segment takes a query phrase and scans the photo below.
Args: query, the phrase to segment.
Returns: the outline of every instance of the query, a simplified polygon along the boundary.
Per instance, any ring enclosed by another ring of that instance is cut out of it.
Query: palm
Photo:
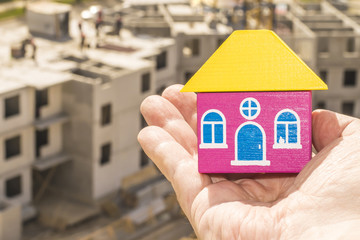
[[[178,85],[169,88],[164,92],[163,97],[153,96],[145,100],[142,106],[142,112],[150,126],[141,131],[139,138],[140,143],[149,156],[172,183],[180,203],[200,239],[287,239],[300,238],[312,233],[312,226],[320,225],[325,227],[334,224],[339,224],[339,219],[330,216],[335,213],[342,217],[345,210],[350,213],[341,219],[340,223],[352,221],[360,214],[360,190],[358,186],[360,182],[360,167],[356,144],[360,143],[360,134],[356,129],[360,125],[355,119],[342,117],[329,112],[314,113],[313,118],[314,127],[313,136],[314,145],[319,152],[299,175],[291,174],[225,174],[213,175],[199,174],[197,170],[196,105],[196,95],[191,93],[178,93],[182,86]],[[330,199],[334,198],[337,202],[337,208],[333,209],[333,203]],[[314,218],[314,209],[317,211]],[[334,212],[329,213],[329,208]]]

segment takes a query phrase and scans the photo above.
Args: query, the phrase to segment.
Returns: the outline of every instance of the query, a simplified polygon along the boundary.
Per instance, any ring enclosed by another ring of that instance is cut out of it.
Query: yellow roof
[[[274,32],[267,30],[240,30],[232,33],[230,36],[193,76],[183,88],[181,92],[223,92],[246,91],[285,91],[308,90],[326,90],[327,86]]]

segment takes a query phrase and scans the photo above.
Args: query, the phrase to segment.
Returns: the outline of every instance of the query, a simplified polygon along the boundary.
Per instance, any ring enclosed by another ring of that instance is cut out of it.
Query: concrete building
[[[48,207],[53,204],[54,196],[62,195],[71,201],[94,207],[99,200],[119,190],[122,178],[139,170],[148,162],[142,162],[142,151],[136,140],[142,122],[139,109],[142,100],[147,96],[155,93],[155,64],[151,61],[134,58],[130,59],[115,53],[94,50],[88,53],[88,57],[68,55],[60,55],[53,59],[50,70],[45,67],[29,66],[29,63],[3,69],[0,74],[1,79],[12,79],[7,81],[2,80],[1,98],[4,103],[2,108],[4,113],[1,128],[0,138],[4,142],[2,150],[3,156],[0,178],[5,195],[0,195],[0,201],[9,204],[18,204],[23,206],[23,219],[31,217],[28,209],[32,200],[38,208],[39,217],[50,226],[55,226],[58,219],[71,219],[71,212],[67,212],[66,207],[60,212]],[[95,213],[91,211],[83,215],[85,217]],[[32,207],[32,216],[36,213]],[[60,71],[54,71],[57,67]]]
[[[178,62],[177,61],[177,52],[176,43],[174,39],[167,37],[168,38],[158,37],[154,37],[146,35],[140,36],[130,36],[122,38],[108,36],[105,40],[98,45],[97,49],[115,53],[120,56],[135,60],[142,59],[152,62],[155,66],[154,81],[154,86],[156,93],[160,94],[166,87],[176,83]]]
[[[56,84],[69,80],[69,75],[31,69],[24,69],[17,66],[13,68],[2,69],[1,76],[2,79],[9,79],[6,81],[2,80],[2,94],[1,98],[4,103],[2,106],[3,116],[1,128],[2,129],[1,138],[4,143],[1,151],[3,157],[1,171],[1,175],[4,176],[5,192],[5,196],[1,196],[3,201],[10,204],[18,203],[24,206],[23,210],[26,210],[32,199],[32,181],[31,174],[32,166],[42,169],[44,165],[48,165],[48,160],[55,155],[61,153],[62,135],[58,125],[63,118],[59,117],[61,113],[60,105],[58,101],[59,88]],[[46,143],[41,144],[39,135],[42,129],[51,129],[50,134],[42,137],[49,139]],[[47,96],[39,97],[41,95],[44,87],[51,93],[49,99]],[[23,211],[23,218],[27,219],[29,214],[33,215],[32,211]],[[8,183],[9,176],[12,176],[13,184]],[[49,104],[45,103],[43,99],[49,100]],[[7,190],[7,187],[12,187],[14,190]],[[36,80],[30,79],[29,75]]]
[[[137,135],[145,123],[139,111],[142,100],[149,95],[162,92],[166,87],[176,82],[177,59],[175,40],[170,38],[140,37],[126,37],[119,41],[118,37],[108,36],[97,44],[97,49],[87,49],[86,54],[82,53],[73,45],[67,43],[67,50],[61,49],[61,43],[50,42],[46,40],[37,39],[40,51],[37,65],[27,60],[20,60],[2,69],[0,79],[10,78],[4,89],[4,102],[17,102],[21,102],[21,115],[2,125],[4,132],[0,137],[15,146],[15,153],[8,158],[18,158],[17,164],[6,164],[2,169],[1,179],[5,182],[14,176],[17,186],[23,191],[8,197],[11,204],[19,203],[25,210],[31,202],[35,203],[40,221],[48,225],[59,228],[59,220],[62,228],[82,220],[98,212],[97,204],[103,199],[118,193],[123,178],[136,172],[149,163],[148,159],[141,149],[137,141]],[[31,215],[23,211],[23,220],[34,215],[35,211],[32,207]],[[53,207],[58,205],[62,198],[62,211]],[[7,196],[0,195],[0,200],[7,200]]]
[[[127,10],[127,12],[137,13],[124,18],[124,25],[137,35],[149,35],[159,37],[173,38],[175,40],[176,50],[175,62],[176,66],[176,79],[172,82],[185,83],[192,76],[230,34],[232,32],[232,28],[220,22],[216,16],[200,11],[196,8],[191,7],[188,1],[179,0],[175,1],[168,0],[164,1],[150,1],[132,0],[125,3],[133,10]],[[171,81],[163,81],[158,89],[162,89],[166,86],[165,82],[171,83]],[[169,56],[170,60],[174,55]]]
[[[31,174],[32,164],[34,160],[33,156],[34,150],[32,146],[27,144],[28,141],[33,141],[34,137],[33,125],[33,105],[28,108],[28,102],[33,103],[33,99],[34,93],[32,89],[24,84],[7,80],[1,80],[1,109],[2,113],[1,122],[1,142],[0,179],[1,183],[0,186],[1,190],[0,201],[8,205],[18,205],[22,206],[24,218],[27,218],[31,208],[32,193],[31,190],[32,183]]]
[[[5,207],[0,209],[0,217],[8,210],[19,208],[25,221],[36,214],[35,206],[42,222],[60,229],[98,213],[98,206],[104,199],[116,195],[122,186],[122,179],[137,172],[148,164],[148,160],[135,139],[139,131],[146,124],[139,112],[140,103],[147,95],[159,94],[168,86],[175,83],[185,83],[213,53],[236,27],[226,23],[221,11],[217,14],[190,7],[188,1],[178,0],[148,1],[133,0],[125,2],[126,8],[121,9],[125,28],[120,37],[106,34],[109,23],[103,28],[99,38],[88,34],[88,41],[92,43],[90,49],[78,50],[79,32],[69,30],[75,40],[63,43],[37,39],[39,55],[36,64],[26,60],[16,60],[0,69],[0,111],[3,115],[0,119],[0,139],[3,143],[0,152],[0,201]],[[360,59],[360,18],[355,14],[342,11],[327,3],[306,5],[292,4],[291,10],[278,17],[274,31],[330,86],[328,91],[313,92],[313,108],[324,108],[360,117],[359,73]],[[61,13],[46,11],[35,5],[29,7],[29,28],[31,32],[52,38],[60,38],[67,35],[59,27],[58,20],[49,21],[50,26],[39,25],[39,19],[50,17],[65,19],[69,17],[67,8]],[[61,209],[53,207],[61,204]],[[114,19],[113,15],[105,19]],[[71,26],[77,27],[77,22]]]
[[[65,151],[71,155],[74,160],[70,163],[62,166],[54,177],[54,184],[57,188],[76,196],[76,198],[85,202],[93,202],[116,191],[120,188],[122,178],[141,169],[140,155],[141,151],[136,139],[141,123],[139,109],[142,99],[155,91],[155,70],[152,62],[139,59],[128,59],[117,54],[96,51],[88,54],[89,59],[82,59],[76,67],[69,70],[73,73],[73,80],[63,85],[63,95],[62,102],[64,109],[70,116],[69,122],[64,125]],[[75,59],[68,56],[63,58],[71,61]]]
[[[19,205],[10,205],[2,203],[1,205],[0,203],[0,239],[13,240],[19,240],[21,237],[22,228],[21,215],[21,206]]]
[[[294,15],[302,22],[303,22],[315,38],[313,38],[316,45],[315,53],[313,69],[317,71],[320,77],[327,83],[329,90],[325,91],[318,91],[313,94],[313,108],[324,108],[349,115],[360,117],[360,87],[359,83],[360,45],[360,26],[355,20],[342,12],[330,4],[324,1],[320,4],[310,4],[298,5],[294,4]]]
[[[172,20],[171,23],[172,35],[176,40],[177,46],[178,68],[178,77],[177,81],[180,83],[186,83],[192,76],[232,32],[232,28],[223,24],[212,18],[206,21],[206,15],[197,13],[195,8],[193,8],[188,5],[168,5],[167,8],[168,13]]]
[[[60,163],[57,159],[59,154],[62,154],[62,144],[61,123],[64,117],[60,117],[61,111],[61,106],[58,101],[60,91],[59,90],[58,84],[70,80],[69,75],[40,69],[24,67],[20,64],[12,67],[3,68],[0,72],[1,91],[0,96],[0,111],[2,112],[0,132],[0,140],[2,143],[0,150],[0,183],[0,201],[2,205],[0,216],[11,224],[11,232],[9,232],[3,223],[0,234],[5,239],[19,239],[21,234],[21,222],[34,217],[38,213],[34,207],[33,176],[34,171],[48,168]]]

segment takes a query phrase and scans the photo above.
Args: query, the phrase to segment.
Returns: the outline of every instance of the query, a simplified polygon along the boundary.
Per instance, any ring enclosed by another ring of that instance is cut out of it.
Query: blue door
[[[263,134],[259,127],[253,124],[248,124],[241,127],[242,128],[238,131],[237,140],[237,160],[245,161],[254,161],[265,160],[263,159],[264,153],[263,155],[264,150],[263,141]]]

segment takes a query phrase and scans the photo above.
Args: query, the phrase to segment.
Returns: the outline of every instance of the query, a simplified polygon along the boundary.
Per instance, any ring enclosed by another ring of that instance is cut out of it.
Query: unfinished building
[[[94,60],[67,55],[52,61],[52,71],[43,68],[18,66],[1,71],[1,78],[12,77],[3,88],[4,123],[2,136],[4,157],[1,178],[6,188],[6,194],[1,196],[4,203],[23,204],[23,218],[26,219],[36,212],[28,210],[32,199],[37,207],[40,219],[44,219],[48,225],[56,225],[59,219],[72,219],[64,203],[62,210],[54,213],[55,202],[59,200],[59,195],[71,200],[68,205],[80,203],[93,209],[97,201],[106,196],[119,190],[122,178],[141,169],[141,151],[136,139],[137,134],[141,127],[139,108],[142,99],[149,94],[154,94],[154,65],[149,61],[134,58],[130,61],[126,58],[103,53]],[[63,66],[65,62],[69,62],[67,73],[53,71],[58,66]],[[90,215],[95,211],[83,211]],[[34,197],[31,191],[34,186]]]
[[[175,83],[185,83],[194,74],[235,28],[239,27],[239,21],[232,25],[223,21],[223,13],[214,14],[190,6],[188,1],[176,0],[150,1],[127,0],[128,7],[120,10],[123,16],[125,31],[121,36],[106,35],[107,31],[104,26],[102,36],[92,48],[79,51],[77,44],[52,42],[39,39],[39,56],[37,65],[28,61],[18,60],[1,69],[0,108],[3,112],[0,136],[3,142],[0,175],[2,193],[0,193],[0,217],[12,211],[25,221],[37,213],[41,221],[60,230],[99,213],[99,204],[107,198],[113,198],[121,188],[130,199],[139,198],[136,211],[124,214],[133,220],[140,214],[142,218],[136,219],[141,223],[147,220],[143,212],[150,211],[146,206],[153,206],[157,213],[165,210],[164,197],[170,192],[169,185],[163,186],[165,180],[156,176],[157,182],[129,184],[129,179],[142,174],[149,161],[136,140],[137,132],[146,125],[139,112],[141,101],[148,95],[161,93],[166,87]],[[274,30],[328,84],[330,90],[313,93],[314,108],[324,108],[360,117],[359,75],[358,71],[360,50],[359,29],[360,18],[355,14],[340,11],[327,2],[319,4],[304,5],[292,4],[289,12],[278,16]],[[50,38],[61,37],[63,33],[43,28]],[[44,52],[52,52],[45,58],[41,57]],[[79,40],[73,31],[75,42]],[[59,28],[55,23],[51,28]],[[132,202],[124,204],[130,206]]]
[[[215,16],[208,18],[206,13],[200,12],[195,8],[190,6],[188,1],[145,1],[134,0],[126,2],[136,11],[143,11],[142,14],[135,14],[125,20],[125,26],[132,30],[135,34],[167,37],[175,39],[176,51],[174,60],[176,61],[176,77],[175,81],[179,83],[186,83],[190,78],[232,32],[232,28],[220,22]],[[162,88],[166,86],[165,83]]]
[[[329,90],[325,91],[319,91],[313,94],[313,100],[314,108],[323,108],[350,115],[360,117],[360,91],[359,76],[360,52],[360,25],[349,16],[343,13],[324,0],[321,4],[310,4],[298,5],[294,4],[293,10],[296,17],[302,21],[315,37],[313,40],[316,45],[314,58],[315,62],[312,66],[318,73],[321,78],[327,83]]]

